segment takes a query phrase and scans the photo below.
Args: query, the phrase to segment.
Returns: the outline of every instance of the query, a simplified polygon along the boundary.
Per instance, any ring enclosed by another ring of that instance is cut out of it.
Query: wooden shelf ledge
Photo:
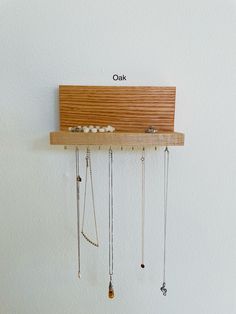
[[[144,133],[128,133],[124,132],[104,133],[80,133],[65,131],[60,131],[56,132],[50,132],[50,144],[53,145],[91,145],[103,145],[110,146],[108,145],[131,146],[184,146],[184,134],[176,132],[160,132],[152,134]]]

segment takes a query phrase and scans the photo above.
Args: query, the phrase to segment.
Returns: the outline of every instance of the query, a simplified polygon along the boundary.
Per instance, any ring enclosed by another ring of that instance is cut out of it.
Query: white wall
[[[236,313],[235,230],[235,181],[236,134],[235,130],[236,38],[236,6],[234,0],[133,1],[49,0],[0,0],[0,188],[0,314],[126,314],[130,313],[141,314],[197,314]],[[140,270],[140,151],[115,151],[115,283],[116,299],[111,302],[107,297],[108,276],[107,217],[107,151],[97,151],[93,155],[93,163],[96,199],[101,246],[98,250],[82,242],[82,280],[77,280],[76,221],[76,210],[74,176],[74,151],[49,146],[49,131],[58,129],[58,109],[57,86],[61,84],[116,85],[112,80],[113,73],[127,74],[127,82],[119,84],[138,85],[177,85],[176,130],[186,132],[186,145],[182,148],[171,148],[167,281],[168,295],[165,299],[160,293],[162,258],[162,240],[163,152],[147,151],[147,203],[146,270]]]

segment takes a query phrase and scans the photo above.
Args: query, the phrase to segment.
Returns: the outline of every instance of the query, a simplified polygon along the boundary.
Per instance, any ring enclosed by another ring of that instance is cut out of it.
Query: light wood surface
[[[184,134],[175,132],[162,132],[153,134],[141,133],[124,133],[120,132],[108,133],[79,133],[64,131],[57,132],[50,132],[50,143],[53,145],[104,145],[135,146],[146,146],[150,145],[157,146],[179,146],[184,145]]]
[[[60,113],[60,130],[68,130],[68,127],[80,125],[98,125],[102,126],[111,125],[115,127],[117,131],[126,132],[144,132],[148,127],[152,126],[159,130],[166,131],[174,131],[174,123],[175,103],[176,87],[136,86],[75,86],[63,85],[59,87]]]

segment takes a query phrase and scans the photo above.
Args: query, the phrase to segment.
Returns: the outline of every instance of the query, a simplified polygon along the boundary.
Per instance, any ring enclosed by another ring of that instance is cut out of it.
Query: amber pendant
[[[109,289],[108,296],[111,300],[112,299],[115,297],[113,286],[111,280],[109,283]]]

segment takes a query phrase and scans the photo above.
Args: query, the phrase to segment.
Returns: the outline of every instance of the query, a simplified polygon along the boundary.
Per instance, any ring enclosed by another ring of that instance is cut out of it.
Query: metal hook
[[[145,158],[145,148],[143,146],[142,153],[141,161],[144,162]],[[141,265],[141,267],[142,267],[142,266]]]

